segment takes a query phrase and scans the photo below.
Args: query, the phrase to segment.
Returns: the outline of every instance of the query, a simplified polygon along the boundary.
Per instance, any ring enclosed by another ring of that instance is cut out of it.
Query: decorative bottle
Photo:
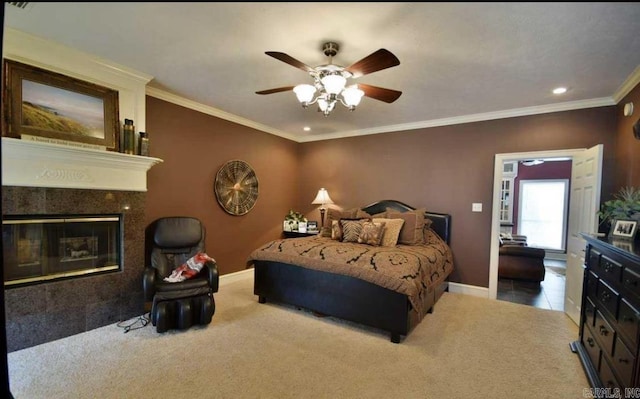
[[[124,137],[124,154],[135,154],[135,128],[133,122],[133,120],[129,119],[125,119],[124,127],[123,131]]]
[[[138,154],[142,156],[149,156],[149,141],[148,134],[145,132],[139,132],[139,137]]]

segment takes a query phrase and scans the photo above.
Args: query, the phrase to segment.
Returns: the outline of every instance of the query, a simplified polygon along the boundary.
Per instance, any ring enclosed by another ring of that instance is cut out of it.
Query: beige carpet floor
[[[571,352],[569,344],[578,337],[578,328],[561,312],[446,292],[432,313],[400,344],[391,343],[386,333],[329,318],[320,318],[292,307],[258,303],[254,295],[252,273],[245,273],[242,278],[222,285],[216,297],[217,309],[211,325],[159,334],[151,325],[125,334],[116,324],[30,348],[10,353],[8,357],[12,393],[17,399],[59,398],[328,398],[581,398],[588,384],[577,355]]]

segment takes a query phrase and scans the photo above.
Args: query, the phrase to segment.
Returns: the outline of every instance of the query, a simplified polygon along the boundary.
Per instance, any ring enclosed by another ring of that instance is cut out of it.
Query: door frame
[[[554,150],[514,153],[503,153],[495,155],[493,192],[491,225],[490,248],[489,287],[489,299],[497,299],[498,273],[499,249],[499,243],[498,239],[500,231],[499,210],[501,181],[502,183],[503,163],[510,161],[518,161],[528,159],[571,158],[580,153],[586,150],[586,148],[580,148],[576,149]]]

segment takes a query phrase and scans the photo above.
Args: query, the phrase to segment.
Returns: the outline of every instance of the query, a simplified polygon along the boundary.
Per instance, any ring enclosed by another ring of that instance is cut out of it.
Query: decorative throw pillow
[[[326,237],[331,237],[332,225],[332,221],[336,220],[337,221],[343,218],[352,219],[356,217],[357,208],[341,211],[343,210],[339,210],[332,208],[328,208],[326,215],[327,216],[326,223],[326,227],[322,225],[321,236]]]
[[[164,281],[171,282],[171,283],[180,282],[193,277],[198,274],[206,262],[209,261],[215,262],[216,261],[205,253],[199,252],[189,259],[183,264],[175,269],[173,271],[170,276],[164,278]]]
[[[424,243],[424,236],[423,231],[425,224],[425,215],[426,209],[422,208],[416,210],[404,212],[394,211],[390,209],[387,209],[387,218],[396,219],[403,219],[405,222],[400,232],[398,243],[406,245],[414,245]]]
[[[359,219],[353,220],[345,219],[341,219],[340,222],[342,229],[343,236],[342,241],[345,242],[357,242],[363,227],[363,223],[370,219]]]
[[[369,245],[376,246],[380,246],[382,239],[385,227],[385,223],[383,222],[376,223],[367,221],[362,223],[362,230],[357,240],[358,243],[363,243]]]
[[[334,220],[330,223],[332,223],[331,228],[331,239],[339,241],[342,241],[343,235],[341,223],[337,220]]]
[[[398,239],[400,231],[404,223],[403,219],[374,218],[373,218],[372,221],[375,223],[385,223],[385,228],[383,229],[383,233],[382,240],[380,246],[387,247],[392,247],[396,246]]]

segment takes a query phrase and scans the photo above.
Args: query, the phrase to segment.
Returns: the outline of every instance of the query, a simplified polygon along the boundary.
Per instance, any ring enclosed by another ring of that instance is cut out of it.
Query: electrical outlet
[[[482,203],[472,203],[472,212],[482,212]]]

